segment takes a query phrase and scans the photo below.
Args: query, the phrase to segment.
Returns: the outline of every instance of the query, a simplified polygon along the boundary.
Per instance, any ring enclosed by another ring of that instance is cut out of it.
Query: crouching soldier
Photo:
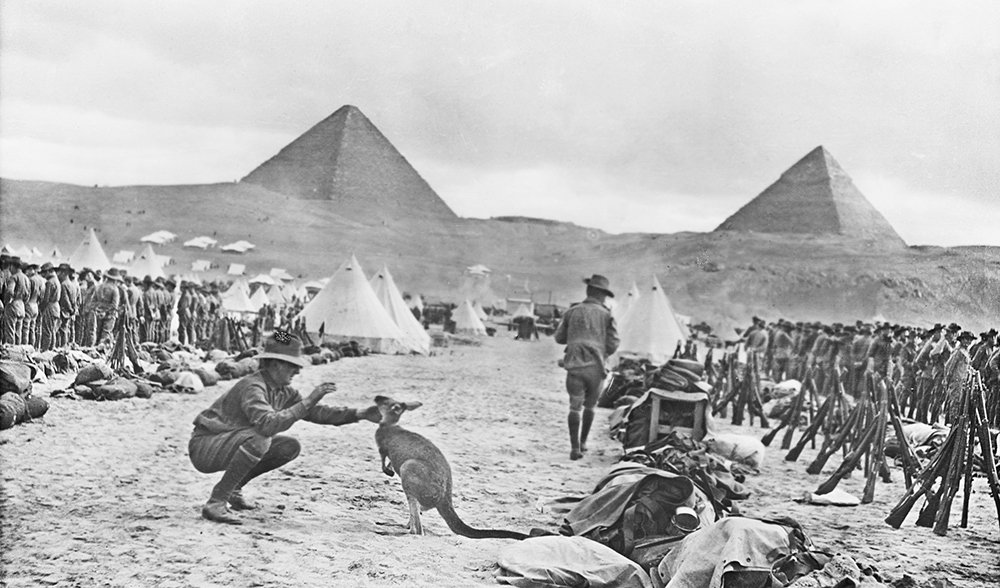
[[[377,407],[372,405],[363,411],[318,404],[326,395],[336,390],[336,384],[323,383],[304,398],[290,385],[292,378],[309,363],[301,356],[301,340],[285,331],[277,330],[266,340],[264,353],[257,356],[260,361],[259,371],[243,378],[194,419],[195,428],[189,443],[189,457],[195,468],[202,473],[224,472],[221,479],[213,488],[209,499],[202,509],[202,516],[211,521],[240,525],[242,520],[228,510],[247,510],[256,508],[242,496],[242,488],[251,480],[265,473],[283,466],[299,456],[300,444],[295,438],[280,434],[300,420],[321,424],[340,425],[358,422],[361,418],[378,423],[381,417]]]

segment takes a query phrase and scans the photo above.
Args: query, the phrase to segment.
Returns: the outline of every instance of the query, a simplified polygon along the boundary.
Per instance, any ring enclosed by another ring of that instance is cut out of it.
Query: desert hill
[[[155,250],[176,260],[167,273],[189,273],[192,260],[209,259],[220,266],[202,277],[220,278],[230,262],[246,264],[250,276],[279,266],[304,279],[329,275],[353,252],[370,274],[386,263],[402,289],[454,302],[463,297],[463,269],[481,263],[492,269],[492,289],[500,298],[528,284],[536,301],[567,304],[582,298],[582,278],[595,272],[607,274],[622,293],[635,281],[644,289],[655,272],[679,312],[722,328],[745,324],[750,315],[797,320],[850,320],[875,317],[921,325],[950,320],[978,330],[1000,317],[1000,248],[908,247],[857,190],[824,148],[811,153],[776,182],[712,233],[613,234],[557,221],[525,218],[465,219],[456,216],[358,109],[345,106],[238,182],[200,185],[99,187],[0,179],[0,242],[19,246],[58,247],[68,256],[84,237],[86,228],[95,227],[108,256],[121,249],[139,250],[141,236],[163,228],[179,235],[176,241]],[[825,221],[804,232],[788,232],[765,224],[771,215],[795,215],[803,199],[794,197],[796,183],[803,185]],[[213,236],[222,244],[245,238],[258,246],[244,256],[182,248],[183,241],[201,235]]]

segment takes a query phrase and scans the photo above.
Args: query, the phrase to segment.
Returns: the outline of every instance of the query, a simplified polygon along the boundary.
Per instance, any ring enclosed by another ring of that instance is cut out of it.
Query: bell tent
[[[263,284],[271,286],[275,285],[277,283],[275,279],[269,275],[261,273],[250,279],[249,282],[251,284]]]
[[[511,318],[518,318],[525,317],[534,318],[534,314],[529,304],[522,303],[518,305],[516,311],[512,314]]]
[[[394,321],[406,335],[408,345],[417,352],[426,355],[430,352],[431,338],[406,304],[387,267],[384,268],[373,276],[370,282],[377,297]]]
[[[223,310],[229,313],[254,313],[257,309],[253,307],[253,303],[250,300],[246,292],[239,283],[233,283],[227,290],[220,295]]]
[[[283,292],[281,286],[273,286],[267,293],[267,298],[270,304],[277,306],[284,305],[290,302]]]
[[[158,277],[166,277],[162,268],[160,256],[157,256],[153,250],[151,245],[147,244],[145,247],[134,260],[128,269],[130,275],[142,278],[148,276],[154,279]]]
[[[378,353],[408,353],[413,350],[406,342],[407,337],[379,301],[356,258],[352,255],[337,271],[296,317],[303,318],[308,333],[319,333],[322,328],[323,340],[334,341],[354,340]]]
[[[68,263],[73,267],[77,269],[88,268],[94,270],[106,271],[111,268],[111,263],[105,253],[93,228],[90,228],[85,238],[69,258]]]
[[[480,302],[478,300],[473,303],[473,308],[480,320],[485,321],[488,319],[488,316]]]
[[[631,303],[619,326],[620,344],[616,356],[647,359],[658,366],[672,357],[679,343],[683,344],[686,340],[685,332],[658,280],[654,275],[652,282],[652,287]]]
[[[270,303],[270,301],[263,287],[258,287],[253,293],[250,298],[250,300],[255,310],[259,311],[261,308]]]
[[[469,335],[487,335],[486,327],[483,322],[479,317],[470,301],[467,298],[460,306],[456,308],[453,314],[453,320],[455,323],[455,333]]]
[[[615,300],[615,305],[612,309],[613,316],[620,325],[627,313],[629,309],[641,296],[637,283],[633,282],[631,287],[625,296],[621,296],[620,300]]]

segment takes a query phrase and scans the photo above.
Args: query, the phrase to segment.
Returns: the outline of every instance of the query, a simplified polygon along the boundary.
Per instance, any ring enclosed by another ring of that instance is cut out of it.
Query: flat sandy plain
[[[96,402],[54,398],[45,418],[0,433],[2,476],[2,581],[11,587],[60,586],[242,587],[251,586],[492,586],[497,552],[509,541],[468,539],[452,534],[435,511],[424,515],[426,536],[387,536],[376,532],[407,521],[407,508],[398,479],[381,473],[371,422],[333,428],[300,422],[289,431],[303,443],[299,459],[249,485],[245,495],[262,505],[237,528],[201,520],[199,511],[218,475],[200,475],[190,464],[186,452],[193,417],[233,382],[225,382],[194,395],[159,394],[147,400]],[[556,530],[561,519],[536,505],[554,497],[586,494],[621,454],[620,445],[607,436],[606,410],[600,411],[589,455],[571,463],[564,431],[566,403],[562,370],[555,364],[562,350],[549,337],[532,343],[518,342],[504,332],[478,346],[439,347],[433,357],[368,356],[305,369],[293,383],[305,393],[321,381],[337,381],[338,391],[323,402],[361,407],[377,394],[424,402],[423,408],[404,415],[403,424],[435,441],[452,463],[456,510],[474,527]],[[808,449],[798,463],[786,463],[777,448],[770,450],[760,474],[746,479],[753,496],[739,504],[750,515],[789,515],[799,520],[818,547],[873,563],[889,581],[909,574],[922,585],[936,579],[967,587],[1000,585],[1000,531],[984,479],[976,479],[968,529],[958,528],[961,499],[956,499],[951,528],[945,538],[915,526],[916,508],[900,531],[891,529],[882,520],[904,491],[901,472],[894,469],[894,482],[877,486],[875,503],[852,508],[804,505],[793,500],[814,488],[839,464],[835,457],[820,477],[804,472],[815,453]],[[864,482],[857,474],[840,487],[860,496]],[[722,423],[721,430],[761,435],[764,431]],[[65,384],[63,378],[35,388],[43,396]]]

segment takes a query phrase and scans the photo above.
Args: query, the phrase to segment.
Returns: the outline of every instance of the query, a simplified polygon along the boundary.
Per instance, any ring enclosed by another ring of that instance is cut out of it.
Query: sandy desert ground
[[[336,428],[298,422],[290,431],[304,444],[300,459],[248,486],[246,494],[263,506],[237,528],[201,520],[199,510],[217,477],[196,473],[185,454],[192,419],[232,381],[194,395],[159,394],[148,400],[93,402],[55,398],[45,419],[2,432],[2,562],[5,586],[72,586],[239,587],[252,586],[491,586],[500,540],[473,540],[453,535],[435,512],[424,515],[426,537],[377,535],[384,523],[404,523],[408,514],[398,480],[380,472],[372,422]],[[431,358],[377,356],[349,359],[305,370],[294,382],[304,392],[323,381],[336,380],[339,391],[324,402],[363,407],[376,393],[423,401],[424,407],[404,416],[404,424],[435,441],[449,458],[454,472],[456,509],[471,525],[521,530],[558,528],[559,516],[538,510],[538,502],[567,495],[585,494],[620,455],[620,445],[608,438],[603,409],[591,452],[582,461],[570,462],[564,437],[565,399],[562,370],[555,365],[561,349],[549,339],[523,344],[503,333],[480,346],[442,348]],[[740,505],[750,515],[790,515],[801,522],[817,546],[873,563],[891,581],[910,573],[921,585],[937,578],[963,587],[1000,585],[1000,532],[984,480],[976,479],[969,528],[953,527],[945,538],[913,525],[914,512],[898,532],[881,521],[904,490],[898,470],[892,484],[878,484],[875,503],[853,508],[809,506],[792,501],[826,478],[804,473],[814,453],[808,450],[797,464],[786,463],[777,449],[771,451],[760,474],[746,480],[754,494]],[[859,496],[863,483],[857,475],[841,486]],[[757,429],[722,424],[722,430],[761,434]],[[55,381],[35,392],[46,394],[63,382]],[[834,458],[823,476],[838,465]],[[957,526],[959,501],[952,522]]]

